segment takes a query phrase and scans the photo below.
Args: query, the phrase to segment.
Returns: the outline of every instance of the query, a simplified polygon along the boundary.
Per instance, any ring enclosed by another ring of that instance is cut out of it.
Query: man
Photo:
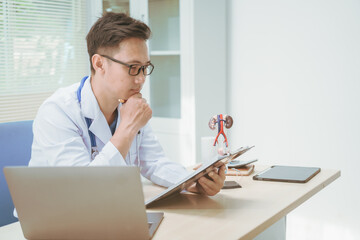
[[[107,13],[94,24],[86,37],[91,69],[91,76],[82,78],[81,82],[58,90],[42,104],[34,121],[33,129],[34,135],[32,150],[32,157],[28,166],[100,166],[133,165],[139,166],[142,175],[157,184],[168,187],[188,175],[184,167],[179,164],[168,161],[161,147],[148,123],[152,115],[152,110],[140,93],[147,74],[151,74],[154,67],[150,62],[146,42],[151,32],[147,25],[124,14]],[[197,183],[187,189],[190,191],[211,195],[218,193],[223,185],[225,178],[225,166],[222,166],[219,171],[210,173],[211,180],[205,177],[200,178]]]

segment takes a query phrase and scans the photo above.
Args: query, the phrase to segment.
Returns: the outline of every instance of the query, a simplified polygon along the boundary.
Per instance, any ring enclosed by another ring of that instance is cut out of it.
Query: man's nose
[[[146,77],[146,75],[145,77],[142,71],[136,76],[135,80],[137,84],[144,84]]]

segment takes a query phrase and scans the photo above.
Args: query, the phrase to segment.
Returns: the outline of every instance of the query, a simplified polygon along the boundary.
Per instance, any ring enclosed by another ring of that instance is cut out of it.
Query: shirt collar
[[[109,141],[112,136],[110,129],[104,115],[101,111],[95,96],[92,90],[91,85],[91,79],[92,78],[88,77],[84,84],[83,88],[81,92],[81,108],[83,116],[92,120],[89,130],[105,144]]]
[[[83,116],[92,119],[96,119],[99,114],[103,115],[101,111],[95,96],[92,90],[90,82],[91,82],[91,78],[89,77],[88,77],[84,84],[84,85],[81,92],[81,107],[83,115]]]

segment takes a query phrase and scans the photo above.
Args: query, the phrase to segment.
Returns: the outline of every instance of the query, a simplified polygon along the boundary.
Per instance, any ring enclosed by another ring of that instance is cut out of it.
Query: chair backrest
[[[13,216],[14,205],[13,204],[3,172],[3,168],[6,166],[24,166],[28,165],[31,155],[31,147],[33,139],[32,127],[33,121],[21,121],[17,122],[0,123],[0,226],[6,225],[14,222],[19,220]]]

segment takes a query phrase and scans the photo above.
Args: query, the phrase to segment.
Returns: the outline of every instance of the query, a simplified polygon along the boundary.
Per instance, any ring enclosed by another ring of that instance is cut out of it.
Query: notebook
[[[132,166],[122,166],[120,167],[5,167],[4,172],[14,204],[16,208],[23,233],[26,239],[150,239],[154,234],[163,218],[163,213],[146,213],[140,175],[138,167]]]

